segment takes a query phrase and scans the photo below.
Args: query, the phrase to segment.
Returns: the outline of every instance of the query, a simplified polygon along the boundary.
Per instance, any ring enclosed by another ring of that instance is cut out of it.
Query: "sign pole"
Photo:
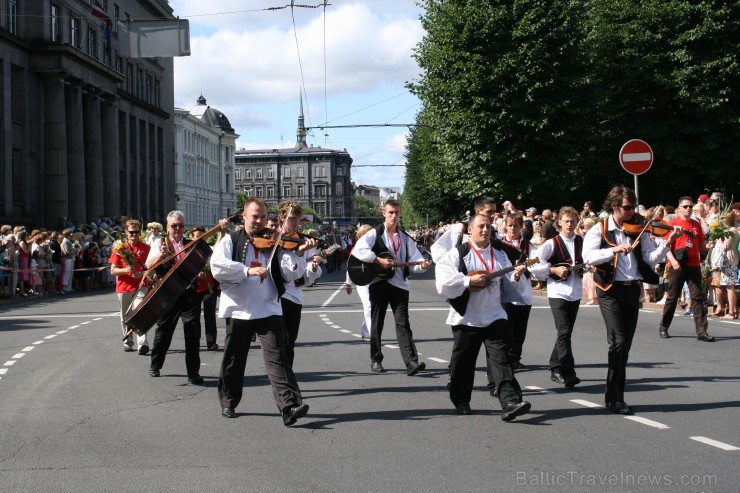
[[[635,174],[634,177],[634,188],[637,202],[636,207],[639,206],[640,202],[639,196],[638,181],[638,175]]]

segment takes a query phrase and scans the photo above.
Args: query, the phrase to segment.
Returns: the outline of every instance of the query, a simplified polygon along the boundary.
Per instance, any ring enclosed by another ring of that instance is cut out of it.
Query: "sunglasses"
[[[140,235],[141,232],[138,230],[134,231],[128,231],[127,230],[128,234],[133,235]]]
[[[633,205],[621,205],[620,207],[625,211],[631,211],[635,210],[635,206]]]
[[[690,205],[684,205],[678,206],[681,208],[689,209],[693,207],[693,206],[689,204]]]
[[[184,228],[184,224],[180,223],[175,223],[177,224],[170,224],[170,227],[175,228]]]

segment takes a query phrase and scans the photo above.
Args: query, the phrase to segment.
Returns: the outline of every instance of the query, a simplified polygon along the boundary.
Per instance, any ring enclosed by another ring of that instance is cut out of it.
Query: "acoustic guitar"
[[[348,273],[351,281],[358,286],[364,286],[369,284],[376,278],[384,280],[391,279],[395,274],[395,269],[411,266],[419,265],[423,263],[422,261],[414,262],[404,262],[400,263],[394,261],[392,268],[388,269],[384,269],[380,265],[370,262],[364,262],[350,254],[348,261]],[[382,252],[377,257],[385,259],[394,260],[393,255],[389,252]]]
[[[486,278],[486,283],[484,287],[473,286],[469,286],[468,289],[471,292],[476,292],[481,290],[490,286],[494,279],[513,271],[519,266],[517,264],[503,269],[489,273],[483,270],[471,272],[466,275],[469,277],[480,274],[484,274]],[[523,265],[529,267],[535,264],[539,263],[539,258],[532,258],[525,261]]]

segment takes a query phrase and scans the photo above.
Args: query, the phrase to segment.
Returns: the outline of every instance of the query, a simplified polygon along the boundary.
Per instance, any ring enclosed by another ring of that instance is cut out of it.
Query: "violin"
[[[628,236],[636,238],[644,231],[656,237],[664,237],[671,233],[676,228],[665,221],[651,220],[646,226],[644,221],[641,223],[623,222],[623,227],[624,233]],[[691,231],[686,230],[683,232],[693,238],[696,236]]]
[[[264,229],[259,235],[252,238],[252,244],[259,249],[267,249],[274,248],[276,244],[279,247],[286,250],[295,250],[302,244],[309,240],[305,238],[301,238],[299,233],[281,234],[271,229]]]

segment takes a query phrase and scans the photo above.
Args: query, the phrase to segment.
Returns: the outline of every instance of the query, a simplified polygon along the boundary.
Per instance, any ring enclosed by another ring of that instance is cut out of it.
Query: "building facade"
[[[299,115],[296,147],[291,149],[267,149],[251,150],[241,149],[236,151],[234,175],[235,190],[246,192],[249,197],[260,197],[269,205],[276,205],[285,200],[294,200],[315,210],[326,221],[348,224],[353,221],[354,205],[354,192],[351,179],[351,169],[352,159],[347,151],[310,146],[306,145],[306,133],[302,104]]]
[[[219,219],[236,213],[236,196],[232,179],[234,172],[234,156],[237,136],[226,115],[209,105],[202,95],[198,98],[195,106],[190,108],[175,108],[175,193],[176,207],[185,213],[187,225],[202,225],[208,228],[216,224]]]
[[[80,223],[95,217],[124,215],[162,221],[166,213],[175,206],[173,95],[173,58],[130,59],[119,56],[118,20],[157,18],[174,19],[167,0],[5,0],[0,3],[0,169],[0,222],[30,226],[56,227],[65,219]]]

